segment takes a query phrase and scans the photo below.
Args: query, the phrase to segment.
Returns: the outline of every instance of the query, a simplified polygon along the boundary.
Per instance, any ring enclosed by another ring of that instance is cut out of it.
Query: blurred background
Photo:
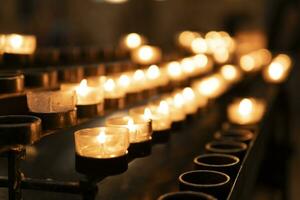
[[[268,48],[274,52],[283,51],[290,53],[294,58],[295,66],[289,84],[289,91],[291,106],[291,128],[293,135],[291,153],[291,164],[289,170],[288,193],[289,199],[299,199],[300,173],[297,172],[300,167],[300,139],[299,134],[300,124],[295,122],[300,121],[299,107],[300,97],[297,87],[300,83],[298,79],[299,70],[297,64],[300,44],[300,2],[296,0],[25,0],[0,0],[0,33],[9,33],[32,34],[37,36],[38,47],[64,47],[69,46],[90,47],[94,46],[106,48],[118,45],[119,37],[126,33],[133,32],[141,33],[149,39],[151,44],[157,45],[170,52],[174,47],[174,35],[180,31],[187,30],[193,30],[204,32],[215,30],[224,30],[237,37],[246,35],[263,40]],[[279,195],[262,186],[257,192],[254,199],[277,199]]]

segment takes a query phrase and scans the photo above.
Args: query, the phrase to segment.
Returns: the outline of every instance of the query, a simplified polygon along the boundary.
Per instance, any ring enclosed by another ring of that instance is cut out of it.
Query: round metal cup
[[[214,134],[214,138],[217,140],[225,140],[236,141],[248,143],[253,139],[253,132],[249,131],[251,130],[244,129],[240,129],[234,128],[236,129],[231,128],[231,129],[220,131],[219,131]]]
[[[207,143],[205,146],[205,150],[210,153],[218,153],[235,155],[241,159],[244,155],[247,149],[247,144],[241,142],[229,141],[214,141]]]
[[[179,176],[179,187],[181,191],[191,191],[202,192],[210,194],[219,198],[225,199],[225,198],[228,194],[230,187],[230,177],[226,174],[221,172],[210,170],[197,170],[193,171],[189,171],[184,173]]]
[[[240,159],[237,157],[232,155],[222,154],[217,154],[211,153],[213,154],[203,154],[198,156],[194,158],[193,162],[194,162],[195,169],[200,170],[213,170],[222,172],[228,174],[232,178],[236,175],[240,165]]]
[[[163,195],[162,195],[156,200],[217,200],[216,198],[212,196],[201,192],[185,191],[181,191],[179,192],[175,192],[167,193]]]
[[[20,73],[16,72],[17,73],[9,72],[4,72],[6,73],[1,73],[0,78],[0,94],[7,93],[19,93],[23,91],[24,89],[24,75]]]

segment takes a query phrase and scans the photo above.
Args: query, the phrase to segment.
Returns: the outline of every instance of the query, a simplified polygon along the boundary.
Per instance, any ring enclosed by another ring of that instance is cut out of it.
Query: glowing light
[[[125,38],[125,42],[127,47],[131,49],[133,49],[139,47],[141,44],[142,46],[142,39],[140,35],[136,33],[132,33],[128,34]]]
[[[208,59],[206,55],[204,54],[197,54],[199,55],[195,55],[193,58],[194,64],[195,62],[196,67],[200,68],[204,68],[206,67],[208,63]]]
[[[21,47],[23,43],[23,39],[22,36],[16,34],[12,35],[12,36],[8,38],[8,41],[13,48],[17,49]]]
[[[169,113],[169,106],[167,102],[163,100],[164,101],[160,101],[159,108],[158,108],[160,113],[162,113],[168,115]]]
[[[190,48],[192,43],[194,39],[200,36],[198,33],[189,31],[184,31],[180,33],[177,39],[178,44],[183,47],[188,48]]]
[[[245,55],[241,57],[240,61],[240,65],[243,70],[247,72],[254,70],[256,66],[256,64],[255,60],[252,56],[248,55]]]
[[[181,61],[182,71],[183,71],[188,74],[192,73],[194,71],[195,67],[195,63],[194,63],[192,58],[185,58]]]
[[[105,80],[104,86],[104,90],[108,92],[114,91],[116,87],[115,81],[113,79],[109,78],[106,82]]]
[[[237,68],[236,66],[230,65],[225,65],[223,66],[222,66],[220,70],[221,74],[225,80],[232,81],[232,82],[237,81],[240,77],[240,72]]]
[[[129,86],[130,84],[130,79],[127,75],[123,74],[119,77],[118,82],[118,83],[121,87],[125,88]]]
[[[157,47],[148,45],[144,45],[134,49],[131,53],[131,57],[134,62],[141,64],[148,65],[156,63],[161,59],[161,50]]]
[[[150,109],[149,108],[145,108],[144,113],[144,118],[150,120],[152,119],[152,114]]]
[[[206,97],[215,97],[219,95],[222,91],[222,85],[221,80],[219,76],[212,76],[205,79],[204,79],[199,83],[198,87],[199,93]]]
[[[200,37],[197,38],[192,41],[191,48],[194,54],[195,53],[203,53],[207,52],[207,45],[205,39],[204,39]]]
[[[179,93],[178,93],[174,96],[173,100],[174,104],[174,106],[178,108],[182,107],[184,103],[184,99],[182,95]]]
[[[160,70],[158,66],[156,65],[151,65],[147,70],[147,77],[152,80],[156,79],[160,77]]]
[[[86,96],[88,93],[88,88],[87,81],[88,80],[84,79],[80,82],[80,85],[76,88],[76,92],[80,95],[82,96]]]
[[[253,104],[251,100],[247,98],[243,98],[245,99],[242,99],[239,105],[238,110],[239,114],[242,116],[247,116],[251,114],[253,109]]]
[[[188,87],[187,87],[183,89],[182,96],[183,94],[184,99],[191,101],[195,100],[195,94],[192,88]]]
[[[97,141],[101,144],[104,144],[106,140],[106,135],[104,131],[102,129],[97,137]]]
[[[278,63],[271,63],[268,69],[268,72],[271,79],[278,80],[283,76],[284,71],[284,67]]]
[[[127,126],[130,132],[131,133],[132,133],[136,132],[136,128],[134,124],[134,122],[132,118],[129,118]]]
[[[136,70],[133,76],[133,79],[137,81],[143,80],[145,78],[145,74],[144,74],[143,70],[139,70],[141,69],[137,70]]]
[[[176,78],[181,76],[182,74],[182,72],[181,67],[179,62],[173,61],[174,62],[170,62],[167,66],[168,73],[172,78]]]

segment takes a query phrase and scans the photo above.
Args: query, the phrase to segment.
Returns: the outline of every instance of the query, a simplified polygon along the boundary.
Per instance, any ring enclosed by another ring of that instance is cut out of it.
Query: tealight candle
[[[151,120],[145,118],[140,116],[136,116],[132,117],[128,116],[122,116],[120,117],[116,116],[118,117],[114,117],[108,118],[105,122],[107,126],[118,127],[124,127],[128,129],[129,131],[130,143],[138,143],[147,141],[151,140],[152,130]]]
[[[220,73],[225,80],[230,82],[234,83],[240,80],[242,75],[241,71],[236,66],[232,65],[223,65],[220,69]]]
[[[177,94],[177,98],[175,98],[176,96],[176,94],[174,98],[170,96],[162,99],[162,100],[160,103],[160,107],[164,109],[168,108],[170,114],[170,118],[174,124],[175,123],[180,122],[185,120],[186,116],[184,108],[183,99],[182,95],[181,94]]]
[[[208,55],[202,54],[198,54],[194,56],[193,55],[192,59],[194,63],[195,69],[193,75],[194,73],[194,76],[200,75],[204,73],[210,72],[211,71],[213,67],[213,63],[212,59],[207,56]]]
[[[79,83],[81,84],[61,84],[61,90],[72,90],[76,91],[77,99],[77,105],[85,105],[98,104],[103,102],[103,95],[102,91],[100,87],[92,87],[88,86],[87,81],[88,80],[84,79]]]
[[[95,128],[82,129],[74,133],[75,139],[75,145],[76,153],[81,156],[100,159],[105,158],[112,158],[122,156],[126,154],[129,146],[129,136],[128,129],[119,127],[99,127]]]
[[[223,77],[219,74],[214,74],[202,79],[194,82],[193,84],[193,88],[197,89],[199,94],[208,98],[215,98],[219,96],[224,93],[227,88],[227,84]]]
[[[162,54],[160,49],[158,47],[147,45],[143,45],[135,49],[131,52],[131,59],[136,63],[144,65],[153,64],[158,63],[161,59]]]
[[[197,38],[200,37],[200,34],[196,32],[188,31],[182,31],[184,32],[180,32],[177,36],[176,41],[179,46],[186,49],[190,49],[193,41]]]
[[[130,33],[121,38],[120,45],[123,48],[128,50],[132,50],[138,48],[140,46],[145,44],[146,42],[146,38],[143,36],[137,33]]]
[[[193,40],[191,44],[191,51],[196,54],[201,53],[206,53],[208,51],[208,47],[205,39],[201,37],[198,37],[194,39]]]
[[[127,158],[129,145],[129,134],[127,128],[117,127],[97,127],[95,128],[91,128],[83,129],[79,130],[74,133],[75,141],[75,163],[76,171],[83,174],[90,176],[103,177],[111,175],[119,174],[125,171],[128,167],[128,162]]]
[[[184,101],[184,107],[186,114],[190,115],[191,114],[195,114],[197,112],[198,108],[198,98],[197,100],[196,95],[191,87],[187,87],[182,90],[182,94]]]
[[[43,91],[41,92],[28,92],[27,95],[27,101],[28,107],[31,112],[40,113],[56,113],[69,111],[74,109],[76,105],[76,95],[75,91]]]
[[[152,121],[152,128],[154,132],[160,131],[167,130],[171,128],[171,121],[169,117],[168,113],[160,112],[157,107],[151,106],[152,107],[142,106],[140,107],[136,107],[129,110],[129,115],[132,116],[138,115],[143,117]]]
[[[7,34],[9,35],[4,35],[4,37],[2,40],[3,44],[2,45],[2,51],[6,53],[17,54],[33,54],[36,48],[36,40],[35,36],[31,35],[27,35],[11,34]]]
[[[238,99],[228,106],[227,113],[229,120],[233,123],[243,125],[254,124],[259,122],[262,118],[264,114],[265,110],[265,104],[260,100],[252,98],[244,98],[242,99]]]
[[[272,83],[280,83],[284,81],[285,81],[288,76],[291,69],[291,60],[288,56],[283,54],[280,54],[276,57],[275,57],[271,64],[266,67],[263,71],[263,76],[266,81]]]
[[[265,65],[269,64],[269,63],[271,60],[271,54],[268,50],[264,49],[259,49],[261,50],[254,51],[244,55],[240,57],[240,67],[246,72],[254,72],[258,71]]]
[[[124,99],[125,95],[125,90],[119,87],[118,87],[114,79],[110,78],[108,78],[104,83],[103,87],[104,89],[104,98],[105,104],[104,102],[105,108],[105,110],[110,110],[123,108],[125,105]]]

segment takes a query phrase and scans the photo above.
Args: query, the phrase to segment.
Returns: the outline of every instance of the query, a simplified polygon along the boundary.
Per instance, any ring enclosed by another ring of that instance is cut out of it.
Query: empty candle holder
[[[214,141],[207,143],[205,146],[205,150],[210,153],[218,153],[234,155],[240,158],[242,158],[244,155],[247,149],[247,144],[241,142],[231,141]]]
[[[221,172],[210,170],[197,170],[193,171],[189,171],[184,173],[179,176],[179,187],[181,191],[190,191],[203,192],[214,196],[221,199],[227,199],[223,197],[225,197],[228,195],[230,187],[230,177],[226,174]]]
[[[0,116],[0,135],[1,139],[0,144],[0,152],[7,148],[8,148],[13,145],[27,145],[32,144],[40,139],[41,135],[41,119],[37,117],[28,115],[8,115],[4,116]]]
[[[178,192],[173,192],[167,193],[163,195],[159,196],[157,200],[217,200],[216,198],[212,196],[202,192],[184,191],[180,191]]]
[[[42,126],[44,130],[52,130],[69,126],[75,125],[77,121],[76,102],[76,93],[73,91],[44,91],[42,92],[31,92],[27,93],[27,102],[29,110],[32,115],[40,117],[42,120]]]
[[[129,133],[127,128],[121,127],[99,127],[93,128],[83,129],[79,130],[74,133],[75,139],[75,146],[76,154],[75,159],[76,167],[76,171],[83,174],[88,175],[102,176],[113,175],[121,173],[127,170],[128,166],[127,156],[128,152],[129,142]]]
[[[152,124],[151,120],[145,118],[140,116],[115,116],[117,117],[112,117],[107,119],[105,123],[106,123],[107,126],[111,127],[124,127],[128,129],[129,131],[130,144],[129,151],[130,156],[135,158],[136,157],[143,157],[150,154],[151,152],[151,146]]]
[[[238,141],[248,143],[252,140],[254,136],[252,131],[245,129],[234,129],[232,128],[230,129],[219,131],[214,134],[214,138],[217,140],[225,140]]]
[[[0,94],[9,93],[18,93],[23,92],[24,88],[24,75],[21,73],[5,72],[7,73],[1,73],[0,78]]]
[[[196,170],[210,170],[219,171],[227,174],[232,178],[236,176],[238,170],[240,165],[240,161],[238,157],[231,155],[210,153],[212,154],[203,154],[198,156],[194,158],[193,162]]]

